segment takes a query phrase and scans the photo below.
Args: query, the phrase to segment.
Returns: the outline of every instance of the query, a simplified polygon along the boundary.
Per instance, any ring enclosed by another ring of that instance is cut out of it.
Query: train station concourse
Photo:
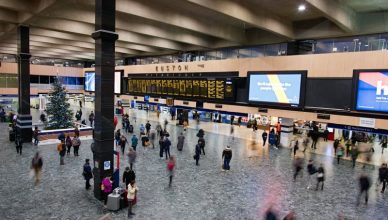
[[[0,162],[0,219],[75,219],[79,220],[136,219],[212,219],[316,220],[339,219],[382,220],[388,217],[388,149],[388,0],[382,0],[167,0],[0,0]]]

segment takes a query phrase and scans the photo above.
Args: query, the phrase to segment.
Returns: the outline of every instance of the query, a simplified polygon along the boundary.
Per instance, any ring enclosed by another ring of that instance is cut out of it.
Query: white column
[[[290,146],[290,144],[293,138],[293,121],[295,120],[288,118],[281,118],[281,127],[280,142],[280,146],[289,148]]]

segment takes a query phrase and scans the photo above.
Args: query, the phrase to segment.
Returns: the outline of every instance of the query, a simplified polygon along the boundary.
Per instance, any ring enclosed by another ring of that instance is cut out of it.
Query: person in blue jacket
[[[138,145],[138,139],[136,135],[135,134],[132,136],[131,143],[132,141],[131,145],[132,143],[132,147],[136,152],[137,143]]]

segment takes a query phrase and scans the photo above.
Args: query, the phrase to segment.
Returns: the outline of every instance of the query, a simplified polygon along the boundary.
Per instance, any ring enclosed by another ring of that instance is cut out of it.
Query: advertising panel
[[[355,109],[359,111],[385,112],[388,112],[388,72],[370,72],[364,71],[366,72],[359,72],[356,78],[357,82],[356,81],[357,86],[356,93],[356,102]]]
[[[87,91],[94,92],[95,90],[95,72],[85,72],[85,91]]]

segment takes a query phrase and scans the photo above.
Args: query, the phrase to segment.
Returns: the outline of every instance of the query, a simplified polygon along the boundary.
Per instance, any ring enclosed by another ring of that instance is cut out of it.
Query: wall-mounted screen
[[[114,93],[117,94],[121,94],[121,84],[122,72],[118,71],[115,72],[114,83]]]
[[[304,102],[304,94],[305,86],[306,72],[250,72],[248,78],[249,82],[248,97],[248,101],[252,103],[256,103],[260,104],[288,106],[295,107],[299,107],[303,106]]]
[[[94,92],[95,90],[95,72],[85,72],[85,91]]]
[[[388,70],[386,71],[356,71],[354,76],[356,86],[355,101],[355,110],[360,111],[382,112],[387,113],[388,111]]]

